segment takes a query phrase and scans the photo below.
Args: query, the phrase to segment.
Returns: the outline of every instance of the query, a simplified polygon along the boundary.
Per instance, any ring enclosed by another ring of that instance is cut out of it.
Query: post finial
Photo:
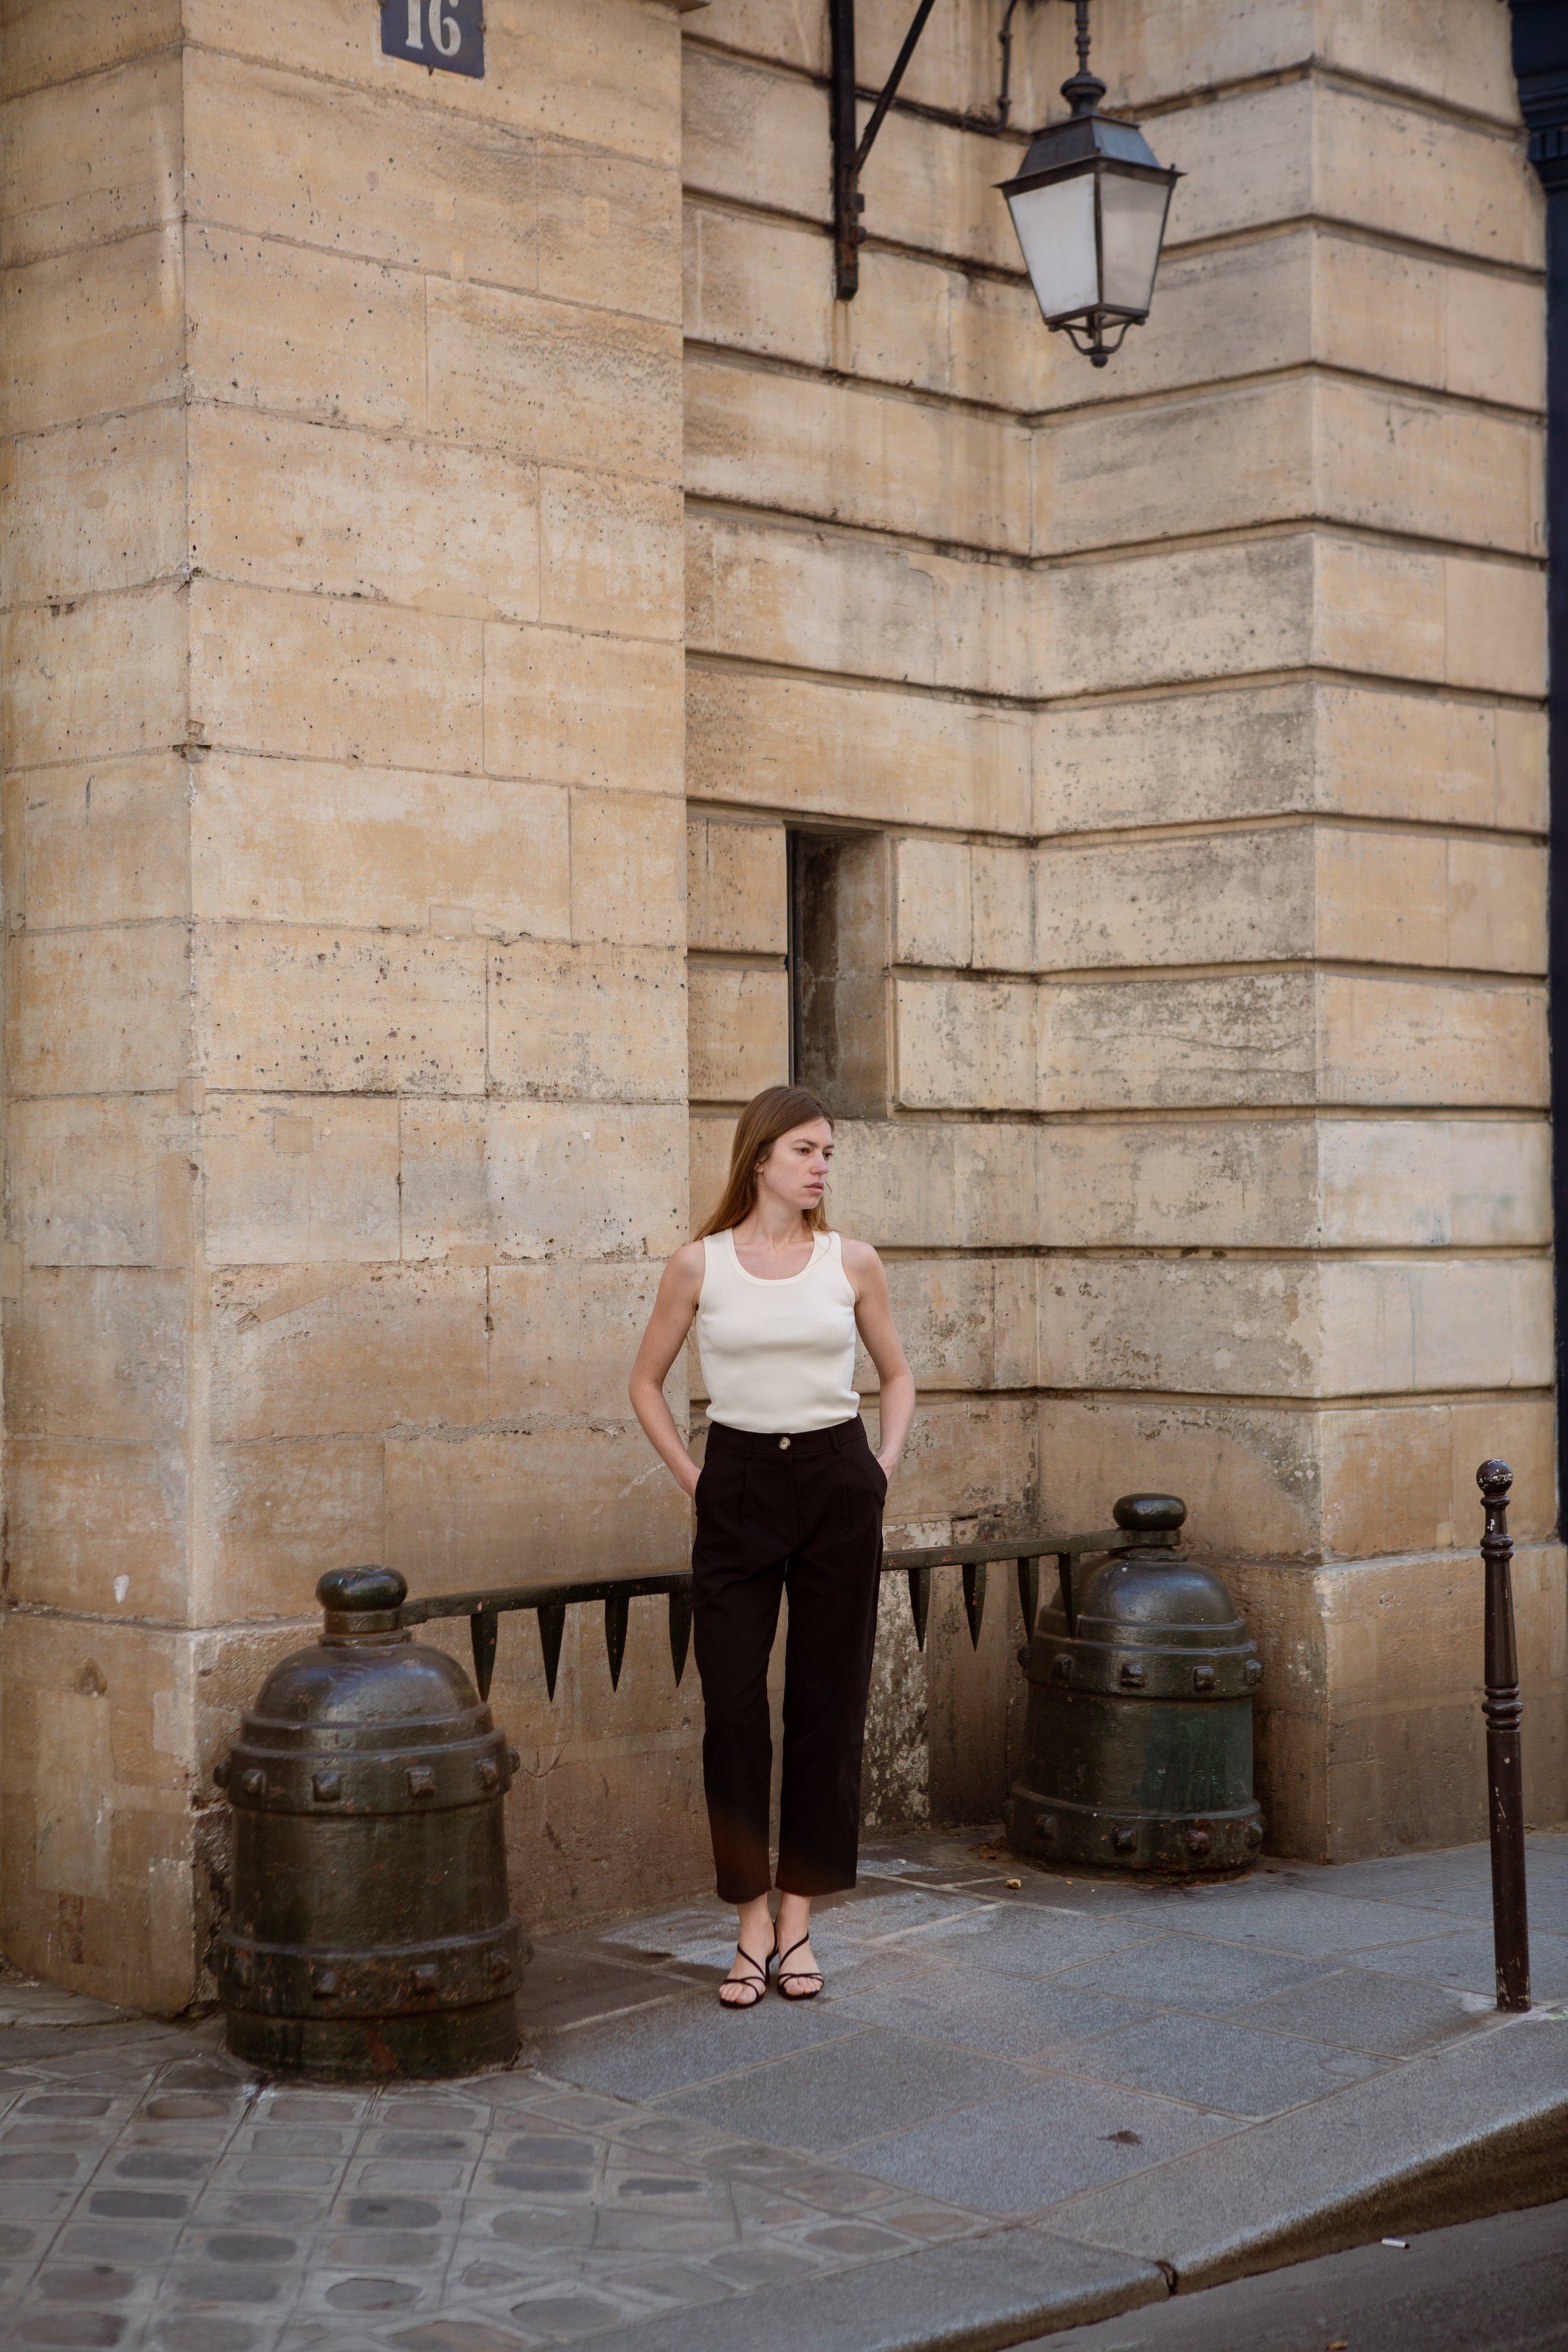
[[[1499,1458],[1491,1458],[1480,1465],[1476,1475],[1478,1486],[1484,1496],[1489,1499],[1499,1499],[1506,1497],[1511,1486],[1513,1475],[1510,1465]]]

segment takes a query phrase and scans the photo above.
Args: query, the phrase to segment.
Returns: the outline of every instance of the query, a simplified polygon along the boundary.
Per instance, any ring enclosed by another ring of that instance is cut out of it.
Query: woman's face
[[[759,1188],[807,1216],[823,1200],[829,1161],[834,1149],[832,1128],[826,1119],[817,1119],[786,1132],[776,1139],[758,1167]]]

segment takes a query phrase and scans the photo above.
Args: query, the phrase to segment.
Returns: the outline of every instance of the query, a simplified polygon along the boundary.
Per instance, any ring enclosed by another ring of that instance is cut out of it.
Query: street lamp
[[[1102,116],[1097,110],[1107,86],[1089,70],[1089,0],[1076,0],[1078,71],[1061,86],[1072,116],[1037,133],[1017,175],[1001,184],[1045,322],[1052,331],[1060,331],[1100,368],[1120,346],[1130,325],[1143,322],[1149,312],[1170,200],[1179,171],[1160,165],[1136,125]],[[1106,326],[1121,330],[1107,344]]]

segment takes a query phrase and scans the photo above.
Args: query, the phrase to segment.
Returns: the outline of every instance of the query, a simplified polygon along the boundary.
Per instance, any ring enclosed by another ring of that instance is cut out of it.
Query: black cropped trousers
[[[783,1718],[783,1769],[777,1886],[806,1897],[852,1886],[856,1879],[864,1730],[876,1626],[886,1480],[858,1418],[827,1429],[783,1438],[711,1424],[696,1496],[697,1530],[693,1551],[693,1637],[705,1708],[704,1780],[720,1897],[739,1906],[768,1891],[768,1832],[772,1750],[766,1675],[784,1592],[789,1595]]]

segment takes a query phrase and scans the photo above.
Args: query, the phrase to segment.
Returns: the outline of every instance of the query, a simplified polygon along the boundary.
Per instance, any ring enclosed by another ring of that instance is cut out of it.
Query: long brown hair
[[[760,1091],[742,1109],[735,1128],[728,1178],[720,1202],[694,1236],[698,1240],[737,1227],[750,1214],[757,1201],[757,1167],[782,1136],[818,1119],[834,1126],[832,1114],[815,1094],[798,1087],[774,1086]],[[805,1216],[807,1226],[816,1231],[829,1231],[824,1201],[818,1201]]]

